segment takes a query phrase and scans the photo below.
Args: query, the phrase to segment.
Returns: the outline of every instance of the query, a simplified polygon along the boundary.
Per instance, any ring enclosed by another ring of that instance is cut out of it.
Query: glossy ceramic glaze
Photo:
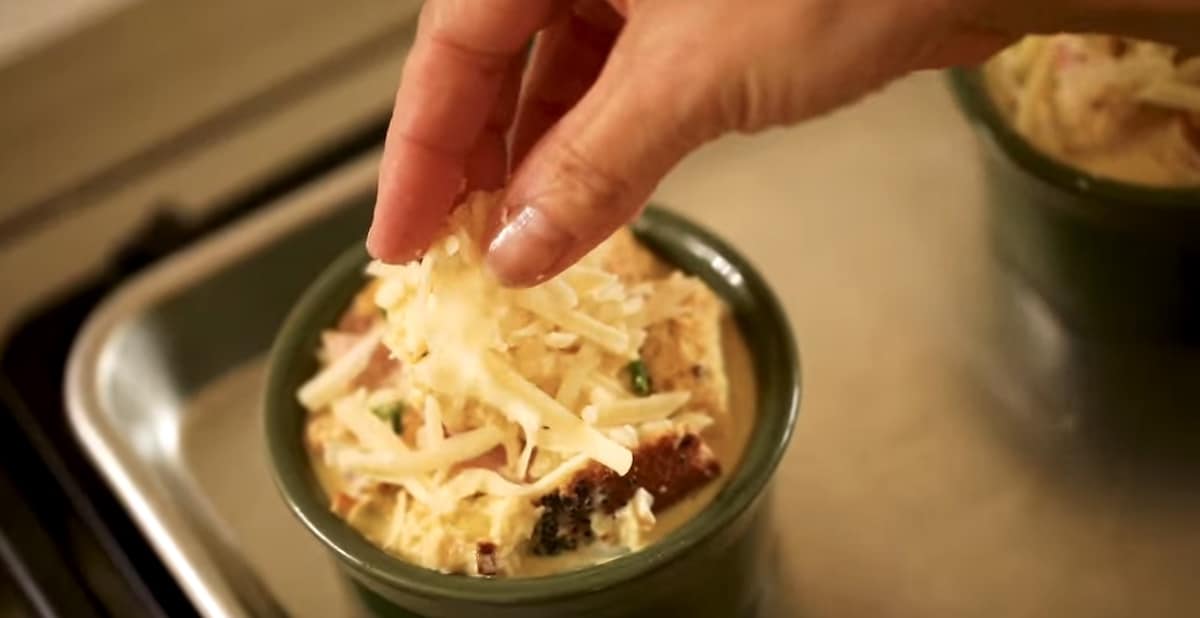
[[[264,405],[267,446],[278,487],[293,512],[330,551],[372,609],[380,615],[468,617],[639,616],[768,616],[778,544],[769,519],[769,483],[790,439],[799,406],[800,386],[798,352],[783,310],[765,282],[741,256],[710,233],[673,214],[651,207],[634,226],[639,239],[670,263],[703,279],[730,307],[750,350],[757,384],[756,421],[740,465],[732,471],[729,482],[707,509],[654,546],[602,565],[546,577],[490,580],[440,574],[407,563],[378,549],[331,512],[311,468],[301,440],[306,414],[295,398],[296,388],[316,370],[315,354],[320,331],[334,321],[364,282],[362,268],[368,259],[361,247],[351,249],[333,264],[301,299],[281,329],[272,352]]]
[[[993,238],[1001,256],[1043,296],[1071,329],[1086,337],[1114,341],[1158,341],[1187,344],[1200,343],[1200,187],[1162,188],[1146,187],[1095,177],[1044,155],[1014,131],[986,91],[982,74],[977,70],[959,69],[948,74],[960,107],[976,129],[983,152]]]

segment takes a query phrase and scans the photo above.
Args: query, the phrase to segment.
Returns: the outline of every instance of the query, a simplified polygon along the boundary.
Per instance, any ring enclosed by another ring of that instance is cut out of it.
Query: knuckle
[[[533,196],[534,201],[543,205],[552,211],[550,215],[576,239],[591,239],[606,233],[608,227],[618,224],[634,214],[639,206],[633,185],[619,173],[602,167],[573,141],[565,139],[548,144],[549,150],[539,155],[553,162],[552,175],[541,187],[541,195]]]
[[[575,184],[577,189],[581,194],[590,196],[593,208],[610,210],[626,203],[633,190],[631,183],[621,174],[614,170],[606,169],[571,140],[563,140],[557,143],[557,157],[560,162],[562,173]]]
[[[743,73],[740,79],[729,82],[722,87],[718,99],[719,113],[723,121],[733,130],[750,133],[761,131],[778,122],[781,115],[776,94],[768,81],[758,71],[748,70]]]

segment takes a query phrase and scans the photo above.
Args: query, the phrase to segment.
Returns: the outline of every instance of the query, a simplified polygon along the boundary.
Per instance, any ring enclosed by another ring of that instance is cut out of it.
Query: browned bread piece
[[[666,318],[654,320],[648,327],[641,352],[655,391],[687,390],[693,393],[688,407],[720,417],[728,413],[728,386],[725,371],[720,328],[724,307],[719,298],[700,280],[673,274],[672,289],[673,305],[665,314]],[[628,228],[622,228],[604,244],[604,265],[628,284],[660,280],[672,275],[672,269],[649,250],[639,243]]]
[[[603,246],[604,254],[602,262],[604,268],[614,273],[626,284],[631,284],[666,277],[671,271],[670,267],[661,260],[652,252],[640,244],[628,227],[623,227],[606,240]]]
[[[531,540],[533,553],[540,555],[551,555],[573,550],[591,541],[594,536],[590,519],[593,512],[612,513],[628,503],[640,486],[654,496],[653,511],[660,512],[669,508],[716,478],[721,472],[721,465],[711,450],[700,437],[692,433],[667,432],[644,442],[634,451],[632,469],[623,477],[608,468],[593,462],[557,491],[543,496],[536,502],[545,509],[534,527]]]
[[[646,338],[641,348],[641,354],[652,382],[652,389],[657,392],[676,391],[687,391],[691,393],[687,409],[702,411],[720,419],[728,414],[728,386],[722,349],[720,326],[723,307],[718,299],[700,281],[690,280],[686,282],[686,292],[680,300],[680,309],[664,320],[651,324],[646,331]]]

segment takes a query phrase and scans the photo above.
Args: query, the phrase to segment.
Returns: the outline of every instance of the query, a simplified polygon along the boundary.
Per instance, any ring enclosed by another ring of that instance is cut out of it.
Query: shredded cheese
[[[581,419],[573,414],[554,399],[504,364],[492,353],[485,357],[485,365],[490,369],[492,381],[481,384],[482,397],[500,409],[530,409],[538,418],[547,440],[545,446],[553,450],[583,452],[623,476],[632,465],[632,453],[583,423]]]
[[[1174,81],[1163,80],[1150,83],[1138,93],[1138,98],[1146,102],[1166,107],[1196,112],[1200,112],[1200,85],[1194,85]]]
[[[516,299],[520,306],[549,321],[566,331],[574,333],[595,343],[608,352],[631,359],[636,357],[636,349],[630,349],[631,338],[628,333],[601,321],[581,311],[575,310],[555,302],[554,295],[540,287],[519,292]]]
[[[407,380],[424,395],[423,425],[417,437],[422,450],[438,448],[441,420],[463,414],[458,407],[476,401],[519,427],[524,445],[515,466],[517,474],[526,471],[537,447],[569,456],[583,454],[623,475],[631,465],[633,453],[583,422],[579,415],[579,394],[584,385],[601,381],[610,388],[615,382],[610,374],[634,356],[645,335],[640,324],[611,310],[606,303],[629,301],[620,281],[587,262],[539,286],[521,291],[506,290],[483,268],[481,255],[475,248],[480,243],[488,197],[477,195],[455,214],[450,233],[435,243],[418,262],[400,266],[372,264],[366,272],[382,281],[376,297],[388,319],[382,341],[407,368]],[[614,300],[598,301],[588,295],[599,283]],[[584,369],[572,371],[577,360]]]
[[[690,397],[690,393],[680,391],[651,395],[646,397],[615,400],[590,406],[584,414],[584,420],[591,424],[608,426],[615,425],[636,424],[668,418],[682,407]]]
[[[443,422],[440,405],[436,397],[426,395],[425,399],[423,423],[418,437],[420,446],[424,448],[435,448],[444,441]]]
[[[447,438],[436,446],[424,449],[407,451],[392,450],[382,451],[378,450],[340,449],[334,452],[332,459],[335,466],[384,480],[392,479],[401,481],[413,475],[447,468],[455,464],[481,455],[500,445],[503,436],[497,427],[486,426]]]
[[[375,327],[367,333],[345,353],[304,384],[298,391],[298,400],[307,408],[313,410],[319,409],[329,404],[339,395],[345,392],[353,381],[367,365],[381,338],[383,331],[382,327]]]
[[[366,390],[359,389],[352,394],[337,401],[333,406],[333,413],[336,419],[352,433],[361,445],[387,453],[402,453],[408,450],[389,425],[370,412]]]

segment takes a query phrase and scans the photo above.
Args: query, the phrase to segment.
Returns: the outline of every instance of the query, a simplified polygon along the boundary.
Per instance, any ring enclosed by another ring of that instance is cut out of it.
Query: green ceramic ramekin
[[[1069,328],[1083,336],[1101,340],[1200,343],[1200,187],[1160,188],[1130,184],[1092,176],[1041,153],[1013,130],[986,90],[982,73],[976,69],[950,70],[948,78],[961,108],[976,129],[984,154],[992,233],[1001,257],[1047,300]]]
[[[772,476],[789,442],[799,408],[800,382],[798,353],[785,313],[765,282],[743,257],[710,233],[676,215],[652,207],[634,224],[638,238],[668,261],[701,278],[729,304],[751,352],[757,387],[757,418],[741,462],[711,505],[668,537],[642,551],[578,571],[543,577],[488,580],[441,574],[406,563],[375,547],[332,513],[312,471],[302,441],[305,412],[294,396],[299,385],[316,371],[314,356],[320,331],[332,323],[364,283],[362,271],[368,257],[357,247],[337,260],[304,295],[286,321],[272,350],[265,399],[265,430],[270,459],[278,487],[291,510],[330,551],[376,613],[393,616],[430,616],[454,618],[672,616],[728,618],[762,616],[771,593],[777,562],[775,533],[770,523],[768,491]]]

